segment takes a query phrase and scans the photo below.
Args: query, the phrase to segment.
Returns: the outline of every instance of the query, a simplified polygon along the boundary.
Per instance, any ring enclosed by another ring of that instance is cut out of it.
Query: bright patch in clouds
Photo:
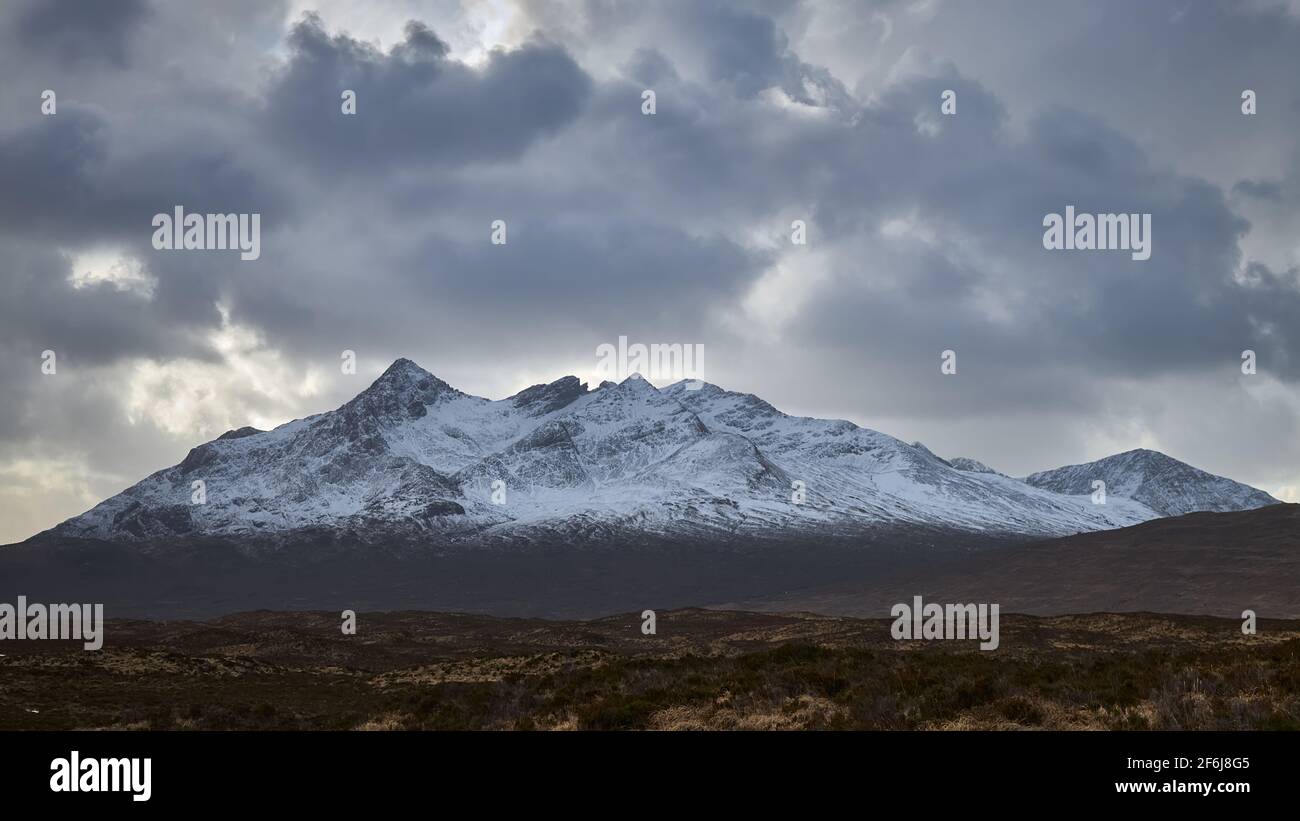
[[[511,0],[387,0],[383,2],[357,3],[353,0],[294,0],[288,5],[287,23],[292,24],[308,12],[318,12],[332,31],[345,32],[354,38],[372,43],[384,51],[403,40],[405,23],[416,19],[429,26],[449,47],[454,58],[472,65],[484,63],[494,48],[517,46],[531,31],[519,29],[520,16]]]
[[[265,346],[257,333],[234,323],[226,306],[218,306],[222,321],[221,328],[211,334],[208,341],[218,358],[214,361],[176,359],[163,362],[145,360],[135,364],[126,393],[126,411],[131,424],[147,422],[173,435],[210,437],[248,424],[265,430],[299,416],[305,401],[320,394],[325,379],[319,369],[287,363],[280,353]]]
[[[99,249],[77,254],[71,258],[69,280],[75,289],[80,289],[100,284],[107,284],[119,291],[134,293],[151,300],[158,281],[147,270],[143,262],[133,257],[108,249]]]
[[[818,291],[827,278],[828,256],[803,246],[787,253],[755,282],[743,299],[740,312],[742,316],[734,318],[737,330],[756,335],[770,342],[779,341],[786,326],[797,318],[810,296]]]

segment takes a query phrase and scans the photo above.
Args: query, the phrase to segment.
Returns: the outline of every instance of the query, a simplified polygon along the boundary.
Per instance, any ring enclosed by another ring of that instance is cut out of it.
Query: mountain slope
[[[1278,504],[1251,510],[1218,513],[1200,512],[1153,520],[1135,526],[950,557],[923,566],[915,565],[894,573],[884,572],[780,596],[739,602],[736,606],[781,611],[803,610],[839,616],[884,614],[893,604],[920,595],[935,601],[999,603],[1003,613],[1056,614],[1141,611],[1164,613],[1209,614],[1240,620],[1243,610],[1254,610],[1260,619],[1300,618],[1300,504]]]
[[[1256,508],[1278,503],[1270,494],[1226,478],[1207,473],[1156,451],[1138,449],[1107,457],[1093,462],[1036,473],[1024,478],[1027,484],[1065,494],[1085,494],[1093,492],[1093,481],[1105,481],[1107,496],[1116,495],[1142,503],[1162,516],[1174,516],[1197,511],[1223,512]]]
[[[730,392],[705,382],[699,390],[690,390],[686,380],[664,389],[694,411],[709,428],[745,436],[789,475],[806,483],[808,507],[828,518],[935,525],[984,532],[1060,534],[1122,526],[1151,518],[1155,514],[1143,505],[1120,500],[1108,508],[1092,504],[1090,498],[1046,492],[1000,475],[976,475],[959,471],[918,443],[911,446],[893,437],[843,421],[788,416],[753,395]]]
[[[163,470],[48,532],[55,537],[130,542],[216,537],[230,539],[318,539],[323,532],[377,544],[395,540],[444,545],[525,539],[552,543],[607,542],[650,536],[676,540],[853,536],[884,527],[923,527],[993,535],[1050,536],[1120,527],[1186,509],[1233,509],[1271,503],[1266,494],[1151,452],[1043,473],[1021,481],[959,461],[960,469],[923,448],[844,421],[792,417],[754,396],[684,381],[660,390],[638,376],[592,389],[571,376],[494,401],[462,393],[408,360],[399,359],[367,389],[337,409],[263,431],[241,428],[193,449],[179,465]],[[1107,504],[1092,504],[1092,478],[1108,481]]]

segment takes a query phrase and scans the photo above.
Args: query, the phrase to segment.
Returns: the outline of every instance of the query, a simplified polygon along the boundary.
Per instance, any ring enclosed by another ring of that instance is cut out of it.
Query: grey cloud
[[[1262,277],[1248,286],[1233,281],[1239,258],[1237,242],[1248,226],[1232,213],[1218,188],[1171,173],[1151,163],[1135,145],[1093,119],[1059,111],[1036,120],[1025,140],[989,141],[978,170],[947,154],[942,142],[922,143],[912,163],[900,174],[871,172],[902,203],[912,203],[937,236],[938,249],[920,243],[897,254],[896,244],[864,235],[869,225],[837,224],[833,233],[869,263],[847,267],[799,323],[820,344],[856,339],[871,359],[910,363],[897,379],[930,369],[938,351],[949,346],[966,353],[967,364],[998,363],[993,372],[978,373],[966,398],[991,408],[1020,402],[1064,402],[1099,375],[1139,377],[1230,366],[1244,347],[1266,349],[1274,372],[1300,379],[1287,354],[1297,344],[1288,331],[1300,322],[1300,293],[1278,278]],[[1154,255],[1141,264],[1121,255],[1052,253],[1041,248],[1043,214],[1063,211],[1067,204],[1087,212],[1153,212]],[[977,294],[990,294],[1018,307],[1011,324],[986,316]],[[887,267],[890,290],[857,287],[863,269]],[[827,210],[854,213],[846,203],[861,186],[851,173],[838,181],[844,191]],[[1063,389],[1024,391],[1034,370],[1056,374]],[[953,262],[964,248],[984,245],[988,253]],[[914,141],[908,134],[874,131],[877,138]],[[1265,338],[1253,330],[1261,322],[1278,329]],[[970,404],[944,406],[953,414],[970,412]]]
[[[64,104],[56,116],[42,118],[0,136],[0,188],[10,194],[0,198],[1,231],[71,245],[112,239],[130,243],[148,242],[152,216],[179,204],[192,211],[235,212],[265,211],[288,215],[292,204],[278,182],[265,177],[228,134],[198,134],[184,129],[142,154],[111,145],[135,136],[133,128],[90,107]]]
[[[265,99],[267,130],[287,154],[313,158],[328,167],[328,174],[404,164],[445,164],[513,160],[537,140],[574,122],[590,92],[591,81],[562,49],[542,43],[529,43],[518,49],[494,52],[481,70],[447,58],[447,46],[423,24],[408,24],[405,39],[387,55],[346,35],[328,36],[319,17],[309,16],[294,26],[289,38],[291,57]],[[358,116],[341,114],[341,93],[345,88],[357,92]]]
[[[139,295],[118,290],[105,282],[75,289],[69,282],[70,264],[65,254],[12,243],[5,246],[3,321],[0,325],[0,342],[13,359],[36,368],[41,350],[54,349],[65,363],[86,367],[112,364],[126,357],[159,355],[196,356],[204,350],[193,337],[216,315],[209,303],[206,314],[192,322],[157,322],[155,308]]]
[[[14,20],[15,35],[37,48],[48,48],[66,63],[107,63],[120,68],[126,67],[129,53],[127,40],[149,10],[144,0],[31,0],[19,4]]]
[[[1240,194],[1245,196],[1277,203],[1282,202],[1284,198],[1281,186],[1273,181],[1241,180],[1233,185],[1232,190],[1233,194]]]

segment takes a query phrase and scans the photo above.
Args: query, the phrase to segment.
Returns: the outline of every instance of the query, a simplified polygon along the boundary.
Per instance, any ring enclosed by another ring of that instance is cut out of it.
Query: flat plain
[[[888,620],[691,609],[657,612],[656,635],[644,635],[639,612],[580,622],[418,612],[360,613],[355,636],[342,635],[339,613],[256,611],[204,621],[108,621],[104,649],[87,653],[75,642],[7,641],[0,646],[0,729],[276,730],[469,729],[733,729],[1300,729],[1300,622],[1262,619],[1256,635],[1242,635],[1240,620],[1138,613],[1038,617],[1002,614],[1000,649],[982,652],[975,641],[894,641]]]

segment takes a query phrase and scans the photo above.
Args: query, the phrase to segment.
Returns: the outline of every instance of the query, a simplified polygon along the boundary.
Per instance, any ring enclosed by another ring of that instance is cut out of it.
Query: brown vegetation
[[[975,642],[894,642],[887,621],[683,609],[659,614],[657,636],[644,636],[634,614],[581,623],[421,613],[361,614],[357,636],[342,636],[336,614],[257,612],[205,622],[109,622],[105,649],[91,653],[71,643],[5,642],[0,648],[0,729],[973,729],[1300,729],[1300,622],[1261,621],[1258,636],[1242,636],[1237,620],[1147,614],[1044,617],[1002,616],[1000,650],[982,653]]]

